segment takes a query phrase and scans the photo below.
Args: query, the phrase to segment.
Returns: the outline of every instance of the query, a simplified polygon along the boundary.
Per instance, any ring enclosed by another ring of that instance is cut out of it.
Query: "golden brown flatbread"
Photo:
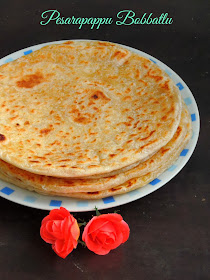
[[[160,149],[158,152],[149,159],[138,166],[130,170],[111,177],[94,179],[78,179],[58,178],[42,175],[38,175],[18,168],[1,160],[0,161],[0,178],[1,178],[20,187],[32,190],[45,194],[55,194],[55,195],[79,197],[92,198],[93,193],[99,195],[101,195],[117,191],[121,189],[129,191],[131,186],[142,186],[144,182],[148,182],[149,178],[162,171],[162,166],[167,167],[176,159],[177,155],[186,143],[191,133],[191,120],[188,111],[184,105],[180,123],[174,136],[168,144]],[[133,184],[134,182],[138,182],[138,184]],[[129,188],[123,186],[128,186],[129,181]]]
[[[178,89],[168,75],[152,62],[116,44],[96,41],[70,41],[62,44],[50,45],[0,67],[0,159],[24,170],[41,175],[72,178],[89,176],[94,175],[103,176],[117,170],[121,172],[133,167],[151,156],[171,140],[179,124],[182,108],[180,95]]]

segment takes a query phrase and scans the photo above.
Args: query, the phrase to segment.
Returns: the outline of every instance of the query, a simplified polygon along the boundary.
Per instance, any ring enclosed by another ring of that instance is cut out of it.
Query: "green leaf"
[[[87,223],[85,222],[81,223],[78,223],[78,225],[79,227],[84,226],[86,226]]]
[[[96,206],[95,205],[96,216],[100,216],[101,214],[98,210]]]
[[[82,245],[82,246],[86,248],[87,247],[85,242],[80,240],[78,240],[78,243]]]

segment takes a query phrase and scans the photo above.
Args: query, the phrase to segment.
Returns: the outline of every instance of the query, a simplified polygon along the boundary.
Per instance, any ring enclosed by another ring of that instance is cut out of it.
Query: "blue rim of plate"
[[[22,189],[12,184],[0,180],[0,196],[16,203],[30,207],[39,209],[48,210],[62,206],[72,212],[79,212],[94,211],[95,206],[99,209],[105,209],[119,206],[134,201],[147,195],[153,192],[161,187],[171,180],[186,164],[194,151],[198,139],[200,127],[200,121],[198,108],[195,100],[190,90],[183,80],[169,67],[157,59],[150,55],[136,49],[123,45],[117,44],[151,60],[152,62],[156,64],[168,74],[177,86],[187,106],[191,116],[193,133],[189,142],[180,154],[180,156],[174,164],[159,176],[148,184],[136,190],[123,194],[95,200],[83,200],[72,198],[53,196],[46,196],[30,191]],[[0,60],[0,65],[10,62],[22,56],[27,55],[47,45],[62,43],[69,40],[63,40],[61,41],[54,41],[33,46],[17,51],[1,59]],[[93,41],[91,40],[87,40],[79,39],[83,41]]]

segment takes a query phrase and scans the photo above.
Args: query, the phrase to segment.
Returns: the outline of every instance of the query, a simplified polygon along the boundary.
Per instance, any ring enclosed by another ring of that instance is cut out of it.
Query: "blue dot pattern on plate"
[[[24,199],[24,201],[29,203],[33,203],[38,199],[36,197],[30,196],[26,196]]]
[[[155,61],[152,59],[150,59],[153,63],[157,64],[156,61]]]
[[[49,205],[53,207],[60,207],[62,203],[62,201],[56,200],[51,200]]]
[[[148,184],[154,185],[159,184],[157,183],[161,182],[161,180],[157,178],[155,179]]]
[[[177,166],[176,165],[172,165],[169,169],[168,167],[168,171],[172,171],[176,169]]]
[[[111,196],[109,197],[103,198],[104,205],[105,204],[111,203],[116,201],[115,200],[112,196]]]
[[[82,201],[78,201],[77,204],[78,207],[87,207],[89,203],[87,202],[89,201],[84,201],[86,200]]]
[[[180,89],[178,90],[183,90],[184,88],[184,87],[181,82],[177,83],[176,86]]]
[[[186,105],[188,105],[192,104],[192,101],[190,97],[188,97],[184,99]]]
[[[191,114],[191,118],[192,122],[195,121],[196,121],[196,115],[195,114]]]
[[[180,154],[180,156],[186,156],[189,150],[190,149],[183,149],[183,150]]]
[[[165,71],[170,77],[172,74],[172,72],[167,69]]]
[[[24,52],[24,55],[27,55],[33,52],[32,50],[28,50]]]
[[[8,187],[4,187],[1,191],[3,193],[7,195],[11,195],[14,191],[14,190]]]
[[[6,63],[13,61],[13,58],[9,57],[11,58],[6,59],[5,62]]]

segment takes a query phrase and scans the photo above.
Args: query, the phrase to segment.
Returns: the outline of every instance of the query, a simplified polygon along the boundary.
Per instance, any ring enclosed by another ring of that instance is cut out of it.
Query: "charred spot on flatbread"
[[[2,142],[6,140],[6,139],[5,135],[1,134],[0,135],[0,142]]]
[[[37,72],[38,73],[26,75],[20,80],[16,82],[17,86],[20,88],[32,88],[37,85],[43,82],[44,81],[44,77],[41,73]]]

